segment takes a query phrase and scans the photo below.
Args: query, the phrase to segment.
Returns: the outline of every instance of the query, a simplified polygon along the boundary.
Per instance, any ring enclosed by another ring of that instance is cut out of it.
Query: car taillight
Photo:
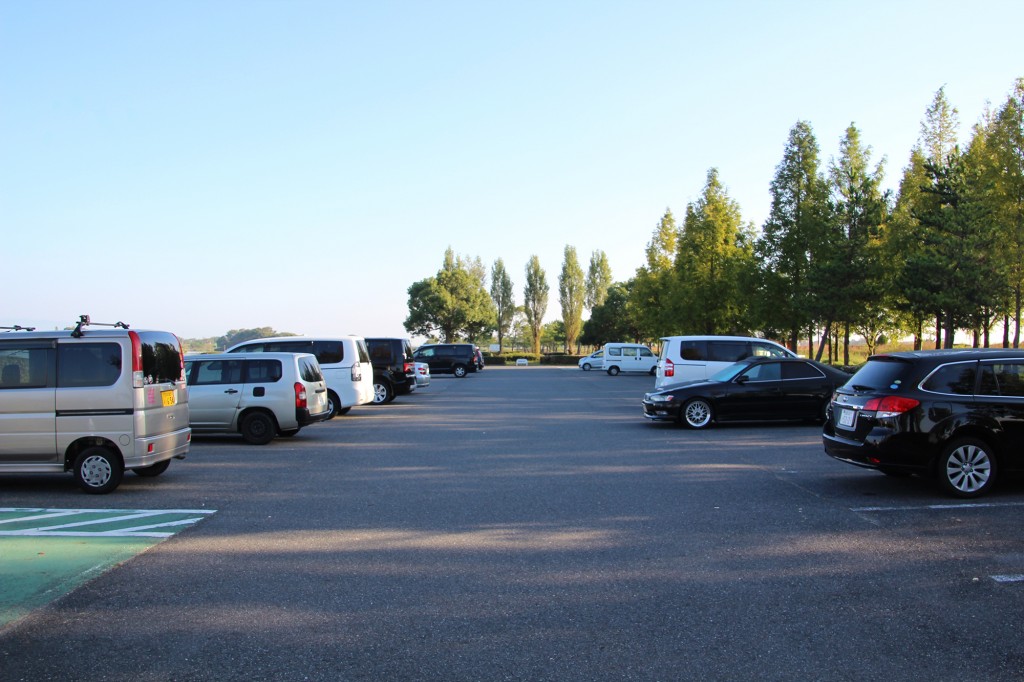
[[[134,388],[143,388],[145,384],[145,380],[143,372],[142,353],[142,347],[141,340],[137,332],[133,331],[129,331],[128,335],[132,346],[132,379]]]
[[[664,362],[664,377],[674,377],[674,364],[671,360],[667,359]]]
[[[299,382],[294,382],[295,400],[295,404],[297,408],[307,408],[307,396],[305,386]]]
[[[404,373],[408,374],[412,373],[414,374],[415,372],[414,365],[410,363],[404,363],[403,368]]]
[[[896,396],[884,396],[884,397],[868,399],[863,408],[864,411],[875,411],[878,418],[882,418],[893,417],[913,409],[921,404],[918,400],[911,398]]]
[[[351,368],[351,380],[357,383],[361,381],[361,365],[358,363],[354,363]]]

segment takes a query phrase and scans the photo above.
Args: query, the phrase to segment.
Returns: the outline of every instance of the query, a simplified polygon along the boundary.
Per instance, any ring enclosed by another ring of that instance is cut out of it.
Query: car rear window
[[[304,381],[311,382],[321,382],[323,379],[318,363],[313,359],[307,357],[298,359],[300,375]]]
[[[911,363],[900,358],[884,357],[870,359],[860,370],[858,370],[846,385],[861,391],[869,391],[896,390],[907,384],[909,375],[913,367]]]
[[[975,383],[977,372],[977,362],[967,362],[965,363],[954,363],[941,366],[929,375],[920,387],[924,390],[937,393],[959,395],[973,395],[975,388]]]
[[[143,375],[146,379],[146,384],[158,384],[178,381],[182,379],[182,363],[181,348],[177,337],[173,334],[168,332],[140,331],[138,335],[141,345]]]

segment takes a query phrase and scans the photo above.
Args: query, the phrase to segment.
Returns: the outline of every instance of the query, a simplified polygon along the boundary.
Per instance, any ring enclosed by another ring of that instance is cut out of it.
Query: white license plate
[[[838,425],[845,427],[851,427],[854,425],[856,414],[856,410],[842,409],[839,416]]]

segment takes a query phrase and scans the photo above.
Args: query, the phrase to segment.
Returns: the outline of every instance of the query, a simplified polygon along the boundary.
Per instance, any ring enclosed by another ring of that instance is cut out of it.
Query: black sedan
[[[713,421],[750,420],[798,420],[803,419],[824,420],[833,392],[849,380],[852,376],[828,365],[801,358],[750,357],[727,367],[706,380],[671,385],[645,395],[643,402],[644,416],[650,419],[677,421],[696,429],[707,427]]]

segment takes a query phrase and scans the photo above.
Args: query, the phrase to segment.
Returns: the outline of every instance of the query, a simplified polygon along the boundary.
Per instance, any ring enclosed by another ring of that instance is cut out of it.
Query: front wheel
[[[585,371],[590,371],[592,367],[590,363],[584,363],[582,366],[582,370]]]
[[[458,378],[464,378],[467,374],[467,367],[463,365],[459,364],[454,366],[453,371],[454,376]]]
[[[988,444],[976,438],[963,438],[955,441],[947,447],[939,461],[938,477],[940,484],[948,493],[961,498],[971,498],[981,496],[990,490],[996,478],[996,461]]]
[[[117,488],[123,476],[123,467],[120,457],[105,447],[96,446],[85,449],[77,457],[74,464],[74,475],[79,486],[86,492],[92,494],[103,494],[108,493]]]
[[[166,471],[170,463],[169,459],[144,467],[133,468],[132,471],[137,475],[143,477],[155,477],[160,475]]]
[[[707,427],[711,423],[713,416],[713,411],[711,405],[706,401],[702,399],[694,399],[684,405],[682,414],[683,420],[689,428],[700,429]]]
[[[612,376],[615,376],[619,374],[620,370],[618,366],[612,366],[607,369],[607,373]]]
[[[243,419],[240,426],[240,430],[244,440],[249,444],[262,445],[269,443],[274,438],[277,433],[276,425],[273,419],[266,413],[257,411],[247,414]]]

